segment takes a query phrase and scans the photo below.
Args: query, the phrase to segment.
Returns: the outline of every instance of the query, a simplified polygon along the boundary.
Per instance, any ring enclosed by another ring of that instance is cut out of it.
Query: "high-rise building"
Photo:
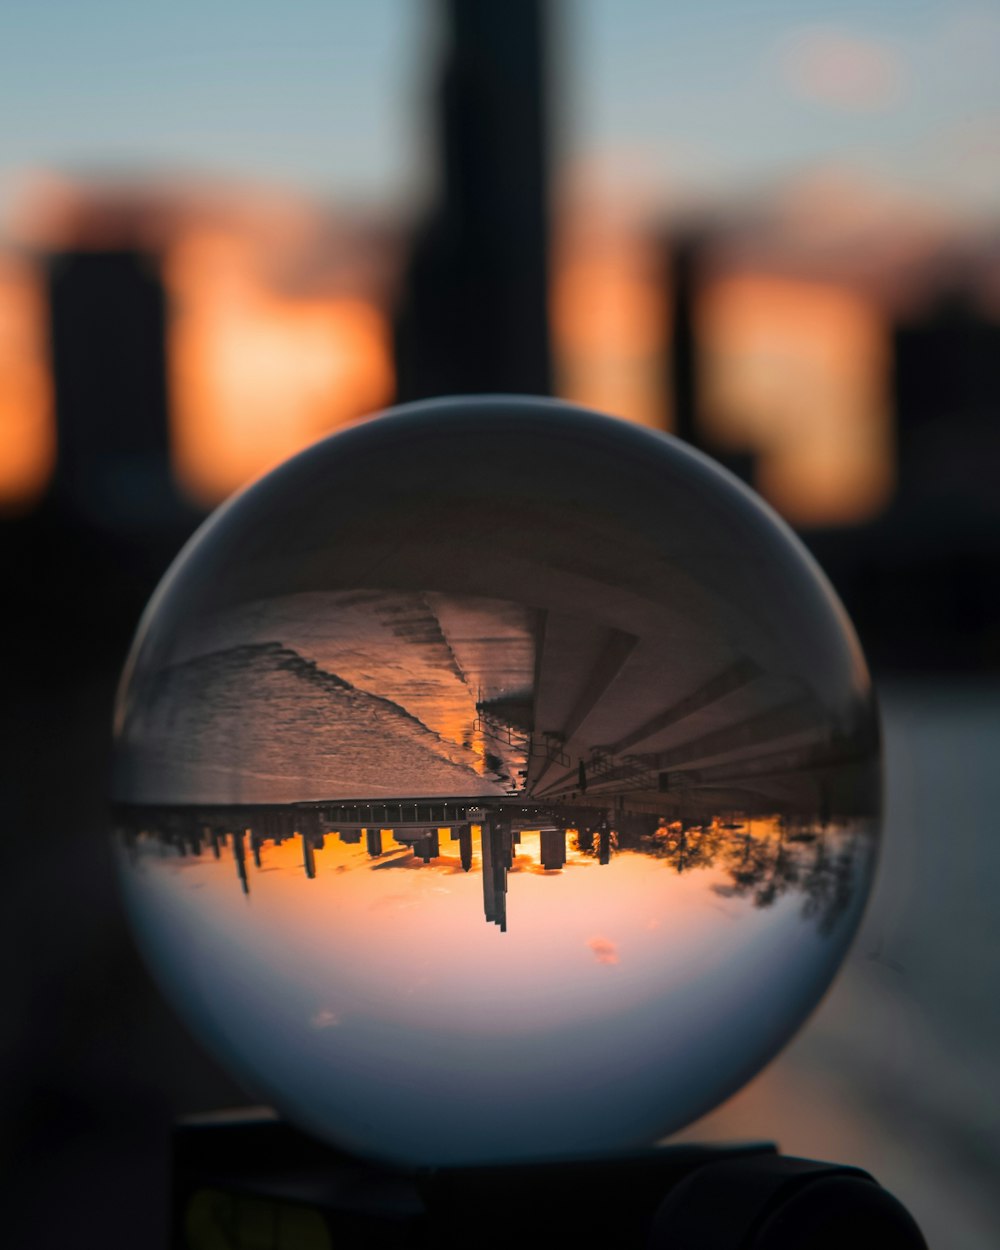
[[[481,825],[482,868],[483,880],[484,910],[488,922],[497,924],[503,933],[506,929],[506,904],[508,851],[504,844],[503,827],[487,818]],[[509,844],[509,826],[507,826],[507,840]]]
[[[301,832],[301,837],[303,856],[303,864],[307,878],[314,879],[316,875],[315,858],[312,840],[306,832]]]
[[[541,858],[542,867],[547,870],[555,870],[560,869],[565,865],[567,856],[566,845],[566,830],[556,828],[550,828],[540,830]]]
[[[472,836],[471,825],[466,824],[459,827],[458,836],[462,866],[464,871],[468,872],[471,868],[472,862]]]
[[[64,509],[104,528],[132,527],[170,520],[178,507],[170,468],[166,368],[166,299],[156,260],[140,251],[80,250],[55,255],[49,273],[52,366],[58,430],[57,464],[53,492]]]

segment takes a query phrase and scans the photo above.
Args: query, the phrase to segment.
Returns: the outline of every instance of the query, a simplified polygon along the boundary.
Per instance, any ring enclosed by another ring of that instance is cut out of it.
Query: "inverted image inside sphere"
[[[877,723],[865,665],[839,604],[797,541],[747,489],[675,440],[553,402],[496,398],[415,404],[321,441],[223,507],[180,556],[147,610],[123,678],[116,715],[116,819],[125,892],[145,955],[181,1013],[245,1084],[305,1129],[353,1151],[406,1163],[467,1163],[595,1154],[649,1144],[711,1108],[756,1072],[792,1034],[827,986],[859,921],[873,862],[879,798]]]

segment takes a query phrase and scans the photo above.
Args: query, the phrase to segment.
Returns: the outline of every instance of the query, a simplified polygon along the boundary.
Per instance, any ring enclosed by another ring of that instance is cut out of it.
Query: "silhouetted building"
[[[547,228],[546,5],[540,0],[446,0],[444,6],[449,36],[439,98],[441,140],[439,202],[419,236],[411,258],[397,326],[398,397],[403,401],[443,394],[487,392],[549,393],[551,382],[548,323]]]
[[[173,521],[181,508],[172,482],[169,449],[166,355],[166,301],[156,259],[137,250],[64,252],[52,258],[49,272],[52,372],[54,384],[58,445],[53,494],[65,509],[100,528],[125,531]]]
[[[311,838],[304,832],[299,836],[301,836],[303,856],[303,864],[307,878],[312,879],[316,876],[315,858],[314,849]]]
[[[671,344],[668,359],[675,434],[693,446],[700,446],[699,414],[700,410],[698,379],[699,365],[696,329],[696,299],[698,291],[700,251],[699,242],[693,235],[673,240],[668,246],[670,266],[670,307]]]
[[[562,829],[541,829],[540,834],[541,864],[544,869],[549,870],[561,869],[565,865],[567,856],[566,847],[566,831]]]
[[[514,835],[511,824],[510,819],[500,814],[496,820],[494,837],[495,845],[501,849],[503,866],[508,870],[513,867],[514,853]]]
[[[296,830],[307,837],[317,849],[322,848],[323,838],[323,833],[321,825],[320,813],[317,808],[307,807],[297,811],[295,816]]]
[[[467,872],[471,869],[472,863],[472,835],[471,826],[467,824],[460,826],[458,836],[462,868]]]
[[[382,834],[380,829],[372,828],[365,830],[366,842],[366,847],[368,855],[374,858],[379,856],[383,853]]]
[[[416,857],[420,858],[426,863],[440,855],[439,834],[438,830],[415,831],[401,831],[397,829],[393,831],[393,839],[400,845],[408,846]]]
[[[984,316],[967,296],[954,294],[940,300],[929,312],[896,325],[892,334],[892,385],[897,457],[897,493],[886,513],[857,529],[811,532],[804,536],[843,597],[873,663],[895,668],[973,668],[1000,665],[1000,496],[996,486],[1000,461],[1000,324]]]
[[[507,865],[509,861],[509,850],[505,843],[509,843],[509,826],[505,839],[503,826],[485,819],[481,826],[481,844],[484,908],[487,921],[498,925],[502,932],[506,930]]]
[[[926,316],[897,325],[893,333],[893,385],[900,496],[903,501],[935,499],[966,507],[978,497],[991,501],[995,498],[1000,452],[1000,324],[985,318],[966,295],[957,292],[939,301]]]

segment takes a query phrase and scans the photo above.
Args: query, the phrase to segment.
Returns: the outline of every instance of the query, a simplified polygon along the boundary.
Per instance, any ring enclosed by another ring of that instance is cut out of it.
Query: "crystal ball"
[[[306,1131],[357,1154],[405,1165],[466,1164],[604,1155],[650,1145],[716,1106],[776,1055],[824,993],[858,925],[876,856],[880,794],[879,725],[868,673],[849,621],[825,578],[792,532],[738,479],[676,439],[559,402],[499,396],[409,404],[335,434],[284,463],[218,509],[180,554],[147,607],[122,678],[115,716],[115,842],[129,915],[148,965],[189,1026],[249,1090]]]

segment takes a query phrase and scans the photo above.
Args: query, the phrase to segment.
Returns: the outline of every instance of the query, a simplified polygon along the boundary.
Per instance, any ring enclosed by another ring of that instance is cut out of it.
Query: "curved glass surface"
[[[196,1031],[244,1081],[303,1127],[355,1151],[409,1163],[479,1162],[599,1153],[648,1143],[706,1111],[749,1078],[790,1036],[824,991],[856,927],[871,877],[879,801],[878,725],[865,665],[840,605],[796,539],[747,489],[675,440],[553,402],[498,397],[413,404],[319,443],[233,499],[186,547],[149,606],[124,674],[116,715],[116,819],[123,879],[139,940],[163,985]]]

